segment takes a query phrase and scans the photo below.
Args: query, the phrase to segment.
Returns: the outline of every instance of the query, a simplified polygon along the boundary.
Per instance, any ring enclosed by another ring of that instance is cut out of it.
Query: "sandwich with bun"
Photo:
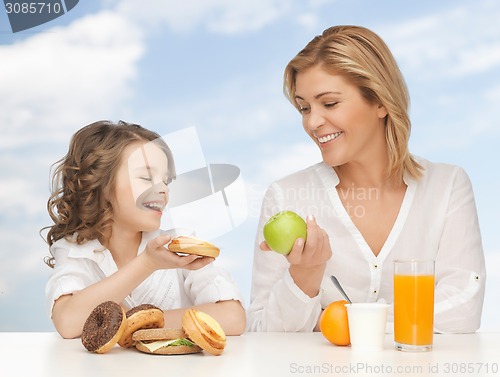
[[[182,329],[194,343],[201,347],[205,351],[216,356],[222,354],[226,344],[226,337],[222,328],[216,320],[206,313],[193,309],[189,309],[182,315]]]
[[[173,239],[172,239],[168,246],[169,250],[176,253],[189,254],[193,254],[201,256],[205,256],[215,258],[220,254],[220,249],[214,245],[208,242],[198,239],[194,237],[186,236],[179,236]]]
[[[133,335],[136,349],[145,353],[167,355],[175,355],[197,353],[202,352],[202,348],[201,348],[188,339],[186,334],[181,329],[157,328],[155,329],[147,329],[137,330]]]
[[[226,337],[222,328],[214,318],[203,312],[193,309],[188,309],[183,313],[182,320],[182,329],[170,329],[166,328],[146,329],[137,330],[133,335],[133,340],[138,351],[152,354],[171,355],[175,355],[197,353],[204,351],[213,355],[220,355],[224,350],[226,343]]]

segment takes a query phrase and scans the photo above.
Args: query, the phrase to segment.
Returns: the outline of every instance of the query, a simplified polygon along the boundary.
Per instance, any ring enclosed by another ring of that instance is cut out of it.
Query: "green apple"
[[[297,238],[303,238],[305,241],[307,234],[307,228],[306,223],[302,217],[292,211],[280,211],[269,219],[264,226],[263,231],[265,241],[272,250],[278,253],[286,255],[289,254],[292,249],[294,243]]]

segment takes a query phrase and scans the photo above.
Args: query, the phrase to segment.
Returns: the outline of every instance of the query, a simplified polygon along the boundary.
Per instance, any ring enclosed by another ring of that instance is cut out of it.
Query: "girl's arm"
[[[223,329],[226,335],[240,335],[244,332],[246,325],[246,314],[244,309],[240,302],[236,300],[226,300],[213,303],[209,303],[193,306],[192,308],[206,313],[216,319]],[[181,328],[181,319],[183,314],[187,308],[180,309],[165,311],[164,315],[165,319],[165,323],[164,327],[169,328]]]
[[[135,258],[112,275],[92,285],[68,295],[61,296],[55,301],[52,311],[52,320],[59,334],[65,338],[74,338],[80,336],[86,319],[94,308],[101,303],[108,300],[122,303],[129,294],[150,275],[156,270],[174,268],[198,269],[213,261],[213,258],[200,258],[194,255],[182,257],[170,252],[165,252],[164,245],[170,241],[170,236],[159,236],[148,243],[145,250]]]

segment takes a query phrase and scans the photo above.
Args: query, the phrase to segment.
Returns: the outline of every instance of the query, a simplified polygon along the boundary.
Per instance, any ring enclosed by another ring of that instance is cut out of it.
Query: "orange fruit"
[[[347,309],[344,305],[348,303],[348,302],[344,300],[336,301],[331,303],[326,307],[321,315],[319,324],[322,335],[330,342],[336,345],[342,346],[346,346],[350,344],[350,335],[349,331]]]

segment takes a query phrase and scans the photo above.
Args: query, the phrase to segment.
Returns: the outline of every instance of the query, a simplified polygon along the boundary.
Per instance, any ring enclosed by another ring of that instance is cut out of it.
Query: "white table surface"
[[[392,333],[386,335],[384,350],[372,353],[359,353],[348,347],[338,347],[327,342],[320,333],[247,333],[238,337],[228,337],[225,352],[220,356],[213,356],[206,353],[190,355],[165,356],[144,354],[132,349],[123,349],[117,346],[105,354],[90,353],[82,345],[80,339],[64,340],[56,333],[6,333],[0,333],[0,376],[11,377],[17,376],[30,377],[34,376],[69,377],[87,376],[91,377],[106,376],[112,377],[133,376],[163,377],[210,376],[222,377],[257,376],[344,376],[348,375],[361,376],[457,376],[500,376],[500,333],[484,333],[449,335],[435,334],[433,351],[424,353],[407,353],[394,350]]]

